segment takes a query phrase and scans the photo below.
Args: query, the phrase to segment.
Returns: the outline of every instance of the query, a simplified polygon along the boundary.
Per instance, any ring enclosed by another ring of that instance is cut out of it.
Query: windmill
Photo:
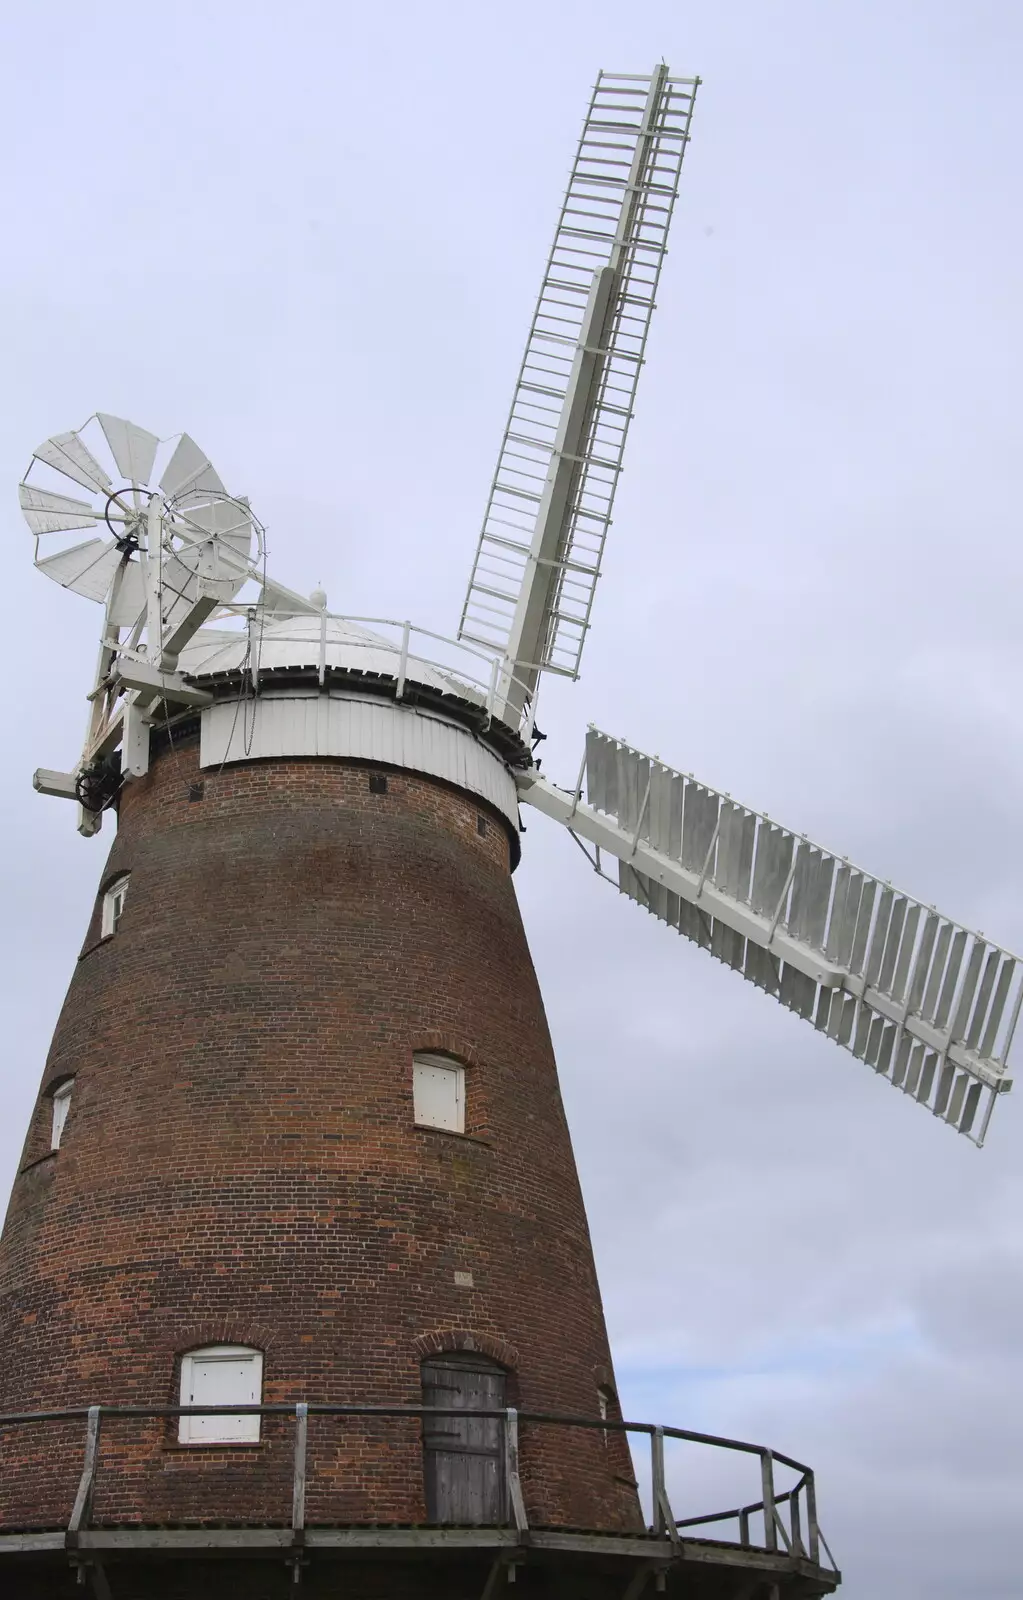
[[[773,1451],[650,1425],[652,1526],[641,1528],[592,1264],[545,1024],[507,872],[518,862],[520,803],[559,822],[622,893],[753,983],[979,1145],[1000,1092],[1023,993],[1015,959],[988,940],[710,786],[591,727],[572,786],[553,785],[532,756],[542,677],[578,678],[698,88],[663,65],[643,77],[601,74],[592,95],[533,317],[455,641],[405,622],[331,615],[321,591],[305,600],[267,576],[264,534],[246,499],[230,495],[197,445],[182,435],[157,481],[157,436],[107,413],[38,447],[20,494],[44,573],[105,607],[84,751],[72,771],[38,770],[36,788],[75,801],[86,834],[116,805],[120,824],[53,1046],[0,1250],[5,1411],[16,1414],[29,1511],[16,1486],[0,1491],[0,1562],[10,1527],[66,1528],[66,1550],[103,1593],[105,1561],[277,1552],[299,1578],[310,1559],[440,1560],[437,1594],[486,1593],[530,1566],[571,1593],[619,1595],[713,1579],[719,1595],[825,1594],[839,1579],[823,1562],[811,1471],[781,1491]],[[736,1511],[738,1541],[703,1540],[668,1504],[664,1437],[758,1455],[757,1495]],[[280,1439],[281,1412],[294,1424],[291,1520],[275,1544],[263,1537],[280,1484],[237,1471],[210,1487],[224,1447]],[[196,1478],[164,1472],[155,1433],[101,1467],[101,1429],[170,1411]],[[57,1459],[29,1434],[52,1416],[88,1418],[87,1452],[69,1522],[60,1501],[75,1451]],[[231,1537],[187,1536],[215,1489],[230,1507]],[[307,1437],[340,1416],[358,1433],[351,1452]],[[52,1328],[60,1356],[47,1364],[28,1325]],[[423,1429],[381,1441],[372,1428],[383,1416]],[[104,1545],[100,1504],[122,1530]],[[151,1531],[166,1522],[183,1530],[176,1543]],[[421,1371],[423,1410],[407,1398]]]

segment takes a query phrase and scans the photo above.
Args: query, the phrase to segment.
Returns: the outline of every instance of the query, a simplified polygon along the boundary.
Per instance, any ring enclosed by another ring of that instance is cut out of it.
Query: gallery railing
[[[267,618],[254,608],[236,604],[223,607],[218,615],[235,614],[245,625],[246,632],[238,631],[239,645],[247,642],[245,670],[254,686],[260,681],[267,662],[277,659],[283,646],[316,649],[320,685],[324,686],[332,652],[340,645],[350,666],[394,678],[396,699],[404,699],[408,686],[420,680],[424,665],[430,672],[431,680],[479,707],[486,714],[486,726],[499,713],[506,714],[506,701],[512,688],[520,690],[524,708],[510,723],[526,743],[531,739],[536,709],[536,687],[510,671],[497,654],[403,620],[332,613],[293,613],[277,608]],[[202,657],[187,660],[185,674],[202,679],[208,668]],[[340,639],[331,633],[330,623],[348,625]],[[145,657],[121,648],[120,653],[144,661]],[[210,651],[209,662],[217,670],[217,651]]]
[[[423,1419],[430,1416],[498,1420],[501,1428],[509,1524],[524,1543],[530,1531],[520,1472],[519,1433],[521,1423],[532,1429],[578,1429],[649,1437],[651,1520],[648,1533],[673,1545],[681,1543],[681,1532],[731,1522],[738,1523],[738,1539],[714,1540],[791,1556],[819,1566],[824,1551],[830,1571],[838,1571],[818,1522],[813,1470],[789,1456],[758,1445],[670,1426],[519,1411],[515,1407],[498,1410],[442,1407],[298,1404],[184,1407],[104,1406],[0,1415],[0,1439],[9,1431],[78,1420],[85,1422],[84,1463],[66,1529],[69,1545],[91,1525],[93,1503],[101,1466],[101,1446],[104,1420],[131,1418],[148,1421],[196,1416],[248,1416],[292,1418],[294,1430],[290,1529],[296,1546],[301,1544],[306,1526],[309,1419]],[[669,1499],[665,1468],[665,1441],[680,1441],[758,1458],[760,1499],[731,1509],[676,1519]],[[799,1475],[787,1489],[779,1488],[775,1473],[779,1466]]]

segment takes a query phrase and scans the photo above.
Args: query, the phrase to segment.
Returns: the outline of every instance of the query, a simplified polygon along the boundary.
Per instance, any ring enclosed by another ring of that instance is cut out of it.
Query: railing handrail
[[[83,1406],[43,1412],[0,1414],[0,1427],[32,1422],[86,1419],[92,1409],[98,1409],[102,1417],[125,1416],[167,1418],[194,1415],[227,1415],[294,1416],[297,1402],[187,1406],[101,1405],[97,1408]],[[518,1410],[519,1422],[653,1435],[660,1426],[664,1437],[762,1456],[766,1447],[748,1442],[670,1426],[627,1420]],[[465,1415],[465,1408],[406,1405],[337,1404],[300,1402],[307,1405],[308,1415],[421,1417],[431,1415],[456,1416]],[[770,1451],[773,1460],[803,1474],[813,1476],[811,1467],[777,1451]],[[507,1413],[505,1408],[472,1408],[476,1418],[504,1419]]]
[[[676,1527],[693,1526],[711,1522],[722,1521],[751,1515],[764,1510],[763,1500],[747,1505],[703,1516],[676,1519]],[[773,1503],[777,1506],[791,1499],[800,1493],[806,1485],[809,1475],[804,1475],[798,1482],[788,1490],[775,1494]]]
[[[519,1424],[599,1430],[605,1437],[610,1433],[648,1435],[651,1447],[652,1533],[678,1545],[680,1529],[739,1519],[741,1546],[750,1547],[749,1520],[752,1515],[763,1514],[765,1549],[777,1552],[779,1532],[789,1557],[807,1556],[817,1565],[822,1544],[834,1568],[834,1561],[817,1523],[815,1485],[813,1470],[794,1459],[752,1443],[666,1425],[559,1413],[526,1412],[511,1408],[474,1408],[401,1404],[335,1404],[299,1401],[254,1404],[202,1405],[92,1405],[42,1411],[0,1414],[0,1430],[41,1423],[87,1421],[85,1462],[67,1534],[72,1541],[88,1523],[99,1464],[101,1426],[106,1419],[129,1418],[153,1420],[219,1416],[286,1417],[295,1421],[292,1529],[297,1550],[304,1538],[308,1424],[310,1417],[397,1418],[412,1421],[430,1417],[487,1418],[502,1423],[510,1516],[520,1539],[528,1538],[528,1522],[519,1473]],[[663,1446],[666,1438],[758,1456],[764,1495],[757,1502],[697,1517],[675,1518],[667,1494]],[[782,1464],[800,1473],[798,1481],[785,1491],[775,1492],[774,1465]],[[803,1545],[800,1498],[805,1493],[808,1545]],[[789,1528],[785,1527],[778,1508],[789,1504]]]
[[[483,708],[491,718],[494,712],[498,676],[504,677],[508,688],[516,686],[526,689],[529,708],[508,725],[516,728],[524,738],[530,738],[535,711],[535,688],[514,673],[510,664],[502,660],[500,655],[406,620],[332,612],[292,611],[277,609],[268,615],[275,631],[269,643],[309,643],[307,633],[290,634],[280,631],[279,624],[289,622],[318,623],[321,630],[321,656],[326,643],[325,626],[330,621],[398,630],[401,637],[397,640],[382,636],[344,639],[346,648],[384,651],[399,658],[395,675],[400,685],[398,699],[402,698],[409,659],[420,662],[456,681],[455,686],[469,690],[471,695],[479,696]],[[410,644],[416,637],[437,642],[455,653],[458,663],[467,657],[486,666],[487,672],[480,677],[466,668],[410,651]],[[218,607],[218,616],[251,617],[253,606],[231,602]],[[204,677],[203,661],[199,661],[187,669],[187,676]],[[132,656],[138,654],[122,645],[117,646],[120,653]],[[245,630],[240,628],[237,635],[239,642],[245,640]],[[216,654],[216,646],[211,646],[211,654]]]

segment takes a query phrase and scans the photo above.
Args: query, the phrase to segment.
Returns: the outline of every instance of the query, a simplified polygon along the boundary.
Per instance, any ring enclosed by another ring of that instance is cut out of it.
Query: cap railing
[[[532,1429],[578,1429],[649,1437],[651,1516],[648,1532],[672,1545],[681,1544],[681,1531],[738,1522],[738,1538],[716,1541],[765,1550],[820,1565],[822,1550],[832,1571],[838,1570],[818,1523],[814,1474],[809,1467],[789,1456],[752,1443],[658,1424],[502,1409],[379,1405],[331,1405],[301,1402],[296,1404],[174,1406],[94,1405],[89,1407],[0,1415],[0,1439],[7,1430],[78,1420],[85,1422],[84,1463],[66,1528],[69,1549],[91,1524],[99,1472],[104,1421],[121,1418],[149,1420],[226,1416],[286,1417],[294,1419],[291,1522],[292,1544],[301,1547],[306,1527],[306,1495],[309,1482],[309,1429],[311,1419],[423,1419],[434,1417],[493,1419],[500,1424],[507,1499],[506,1522],[523,1542],[529,1538],[529,1523],[520,1470],[520,1424]],[[760,1499],[734,1508],[678,1518],[674,1514],[667,1485],[664,1446],[669,1439],[758,1458]],[[778,1484],[775,1470],[780,1466],[798,1474],[796,1482],[783,1490]],[[763,1540],[755,1541],[758,1518]]]
[[[452,681],[452,687],[485,712],[488,722],[494,718],[498,700],[506,698],[508,685],[519,685],[526,691],[525,708],[514,727],[526,741],[531,737],[535,712],[536,692],[508,671],[500,656],[404,620],[326,612],[274,610],[264,612],[260,607],[235,604],[221,607],[219,617],[236,616],[246,627],[238,632],[238,642],[246,648],[246,667],[255,682],[259,679],[262,652],[270,645],[292,644],[316,647],[320,682],[325,683],[330,645],[342,642],[346,651],[386,652],[393,656],[397,699],[404,698],[407,682],[415,680],[415,664],[420,661]],[[342,641],[330,639],[330,622],[380,630],[375,637],[360,638],[357,634],[346,635]],[[204,676],[204,666],[200,660],[184,669],[188,676]],[[303,623],[302,629],[290,634],[282,624]],[[318,628],[318,639],[310,637],[309,623]],[[215,645],[210,648],[211,657],[217,653]]]

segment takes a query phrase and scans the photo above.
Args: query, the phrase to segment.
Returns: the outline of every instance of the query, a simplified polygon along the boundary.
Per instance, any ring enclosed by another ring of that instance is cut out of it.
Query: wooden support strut
[[[127,689],[139,691],[143,696],[155,697],[186,706],[204,707],[213,703],[213,695],[190,684],[181,674],[128,658],[119,658],[112,667],[111,674],[113,680]]]
[[[636,1568],[622,1595],[622,1600],[638,1600],[646,1588],[650,1577],[657,1570],[651,1563],[645,1562]]]
[[[68,1526],[65,1540],[66,1548],[77,1549],[80,1531],[88,1526],[90,1519],[98,1458],[101,1408],[96,1404],[88,1409],[85,1455],[82,1474]]]
[[[505,1473],[510,1509],[520,1545],[528,1542],[529,1534],[528,1519],[523,1497],[519,1472],[518,1413],[516,1408],[510,1407],[506,1410],[504,1424]]]
[[[89,1571],[96,1600],[112,1600],[112,1595],[110,1585],[106,1575],[105,1569],[101,1563],[94,1562],[89,1565]]]
[[[652,1495],[653,1501],[653,1532],[668,1536],[673,1543],[678,1544],[679,1536],[666,1490],[664,1460],[664,1427],[657,1426],[651,1432]]]
[[[99,1600],[110,1600],[109,1586],[102,1566],[95,1563],[83,1564],[78,1557],[81,1531],[90,1523],[98,1457],[101,1414],[101,1408],[96,1404],[88,1409],[85,1452],[83,1469],[64,1540],[65,1547],[73,1567],[77,1568],[77,1580],[79,1584],[85,1584],[87,1570],[91,1577],[93,1590]]]
[[[491,1567],[484,1585],[480,1600],[493,1600],[502,1586],[502,1580],[506,1581],[508,1585],[516,1583],[516,1562],[505,1553],[496,1558]]]

